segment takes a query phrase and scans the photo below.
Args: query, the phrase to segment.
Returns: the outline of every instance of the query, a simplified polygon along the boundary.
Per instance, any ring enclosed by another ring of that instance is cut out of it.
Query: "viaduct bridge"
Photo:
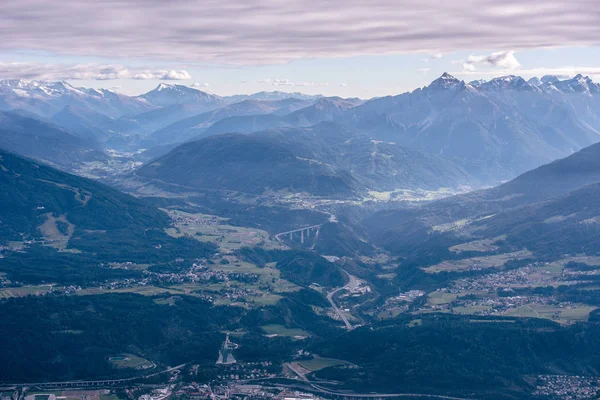
[[[306,227],[296,229],[280,233],[275,235],[276,239],[281,242],[285,237],[291,241],[298,239],[300,240],[300,243],[304,244],[306,238],[310,238],[312,234],[314,236],[318,236],[319,230],[322,225],[321,224],[317,225],[314,225]]]

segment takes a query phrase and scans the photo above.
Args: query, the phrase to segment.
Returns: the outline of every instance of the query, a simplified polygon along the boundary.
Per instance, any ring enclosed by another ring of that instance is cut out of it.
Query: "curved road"
[[[417,393],[359,393],[337,392],[312,383],[306,382],[310,387],[310,389],[301,385],[297,385],[275,384],[274,386],[282,388],[290,388],[300,390],[306,390],[314,392],[318,394],[323,394],[348,399],[362,399],[403,398],[407,397],[416,398],[448,400],[475,400],[473,399],[463,398],[441,395]]]
[[[331,291],[327,294],[327,298],[335,312],[340,318],[344,322],[346,329],[350,331],[354,328],[346,316],[339,308],[334,301],[333,296],[337,293],[343,290],[351,291],[355,288],[359,286],[360,282],[356,277],[349,274],[349,273],[342,269],[342,271],[349,277],[349,282],[345,286],[335,289]]]
[[[27,387],[36,386],[40,387],[65,386],[72,385],[73,387],[82,386],[109,385],[128,382],[140,379],[145,379],[149,378],[183,368],[186,364],[182,364],[175,367],[171,367],[164,370],[145,375],[128,378],[99,380],[91,381],[74,381],[52,382],[27,383],[9,384],[0,384],[4,387]]]

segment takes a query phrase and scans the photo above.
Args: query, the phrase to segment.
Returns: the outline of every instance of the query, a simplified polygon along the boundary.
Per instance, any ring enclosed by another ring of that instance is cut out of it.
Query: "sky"
[[[588,0],[557,1],[553,0],[458,0],[444,2],[437,0],[230,0],[226,2],[219,0],[62,0],[58,2],[43,0],[1,0],[0,12],[0,79],[18,78],[67,81],[77,86],[110,88],[128,94],[140,94],[153,88],[160,82],[184,84],[209,92],[224,95],[274,90],[366,98],[401,93],[426,85],[445,71],[467,81],[511,74],[528,77],[550,74],[569,77],[581,72],[600,82],[600,2]]]

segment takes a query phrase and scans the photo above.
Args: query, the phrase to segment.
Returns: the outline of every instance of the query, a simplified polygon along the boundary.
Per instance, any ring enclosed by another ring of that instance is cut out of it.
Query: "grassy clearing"
[[[431,305],[439,305],[452,303],[457,298],[456,294],[447,293],[440,291],[436,291],[429,294],[428,297],[427,303]]]
[[[309,333],[299,328],[288,328],[282,325],[274,324],[270,324],[268,325],[264,325],[261,327],[265,333],[269,335],[286,336],[291,337],[302,336],[306,337],[311,335]]]
[[[175,223],[175,227],[167,230],[167,234],[174,237],[188,236],[200,241],[213,243],[218,246],[221,252],[226,253],[230,253],[242,247],[246,247],[259,246],[266,249],[279,249],[284,248],[280,243],[271,239],[269,234],[265,231],[257,229],[233,226],[227,224],[227,219],[212,215],[202,214],[193,214],[175,210],[164,210],[172,217]]]
[[[149,369],[155,365],[153,363],[141,357],[131,354],[123,354],[118,356],[110,357],[109,360],[114,367],[119,368]]]
[[[27,392],[28,397],[29,396],[43,396],[54,395],[58,397],[61,396],[63,396],[63,392],[61,391],[41,391],[35,390],[37,391],[33,391]]]
[[[595,310],[597,307],[588,306],[584,305],[580,305],[573,308],[562,309],[559,315],[560,318],[570,321],[588,321],[591,312]]]
[[[119,397],[115,394],[101,394],[100,399],[101,400],[119,400]]]
[[[64,330],[60,331],[55,331],[51,333],[63,334],[67,334],[78,335],[84,333],[84,331],[82,330]]]
[[[228,255],[224,257],[229,261],[229,264],[223,264],[215,265],[211,268],[215,270],[220,270],[228,272],[235,272],[240,273],[255,274],[259,276],[259,282],[256,286],[262,286],[266,285],[270,286],[269,292],[283,293],[296,291],[300,289],[300,287],[292,283],[281,278],[280,271],[275,268],[275,266],[267,266],[260,268],[253,264],[239,260],[237,257]]]
[[[256,307],[265,306],[275,305],[278,301],[282,299],[283,297],[278,295],[265,293],[262,296],[252,297],[248,299],[248,301],[251,305]]]
[[[44,237],[47,246],[55,248],[60,251],[65,250],[71,237],[75,229],[75,225],[69,222],[65,214],[63,214],[55,218],[52,213],[46,213],[46,221],[38,227]]]
[[[431,229],[435,232],[445,232],[462,228],[464,227],[472,221],[468,219],[463,219],[455,221],[448,223],[434,226],[433,225]]]
[[[154,299],[153,302],[156,304],[164,305],[175,306],[177,301],[177,297],[173,296],[170,297]]]
[[[393,319],[397,317],[406,311],[403,308],[399,307],[393,307],[388,309],[381,311],[377,314],[377,318],[381,320],[389,319]]]
[[[186,294],[182,289],[177,289],[174,287],[164,288],[166,287],[158,287],[150,285],[145,286],[139,286],[127,288],[112,289],[96,288],[87,288],[76,292],[77,295],[91,295],[109,293],[133,293],[148,296],[153,296],[165,293],[174,294]]]
[[[509,320],[493,319],[471,319],[470,318],[469,323],[514,323],[517,321],[513,320]]]
[[[413,319],[415,320],[411,320],[408,324],[408,327],[416,327],[424,325],[422,319]]]
[[[492,308],[489,306],[468,306],[466,307],[455,307],[454,306],[453,311],[458,314],[464,314],[468,315],[470,314],[474,314],[478,312],[490,310]]]
[[[505,315],[510,316],[550,319],[559,322],[566,322],[587,321],[591,312],[597,308],[582,304],[574,304],[568,307],[560,307],[549,305],[533,304],[529,304],[520,307],[511,309],[506,311]]]
[[[506,239],[507,235],[504,235],[493,238],[473,241],[449,247],[449,250],[453,252],[458,253],[470,251],[481,252],[487,252],[494,251],[498,249],[498,247],[494,245],[498,241]]]
[[[0,289],[0,299],[4,299],[34,295],[38,296],[47,294],[51,289],[53,285],[41,285],[37,286],[26,286],[20,287],[4,288]]]
[[[479,257],[474,257],[465,259],[444,261],[438,264],[422,269],[428,273],[433,273],[457,271],[475,269],[482,269],[502,267],[507,262],[511,260],[520,260],[529,258],[533,255],[530,251],[525,249],[520,251],[495,255]]]
[[[351,365],[351,363],[343,360],[327,358],[316,357],[310,360],[304,360],[296,362],[302,367],[312,372],[320,370],[328,367],[346,365]]]

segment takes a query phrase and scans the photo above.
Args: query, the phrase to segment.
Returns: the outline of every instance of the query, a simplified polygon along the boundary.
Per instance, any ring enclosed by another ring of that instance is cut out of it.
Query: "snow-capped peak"
[[[513,75],[509,75],[492,79],[490,81],[480,85],[481,90],[493,91],[514,90],[520,90],[529,91],[533,89],[533,87],[525,81],[522,77]]]
[[[450,89],[461,86],[464,86],[464,82],[459,80],[445,71],[441,76],[432,82],[427,88],[432,89]]]
[[[545,75],[539,80],[544,84],[553,84],[561,80],[556,76],[552,75]]]
[[[59,97],[68,93],[83,95],[83,91],[74,87],[68,83],[64,81],[51,82],[19,79],[0,80],[0,90],[11,90],[16,95],[22,97]]]
[[[220,97],[184,85],[160,83],[156,88],[138,97],[138,98],[159,106],[166,106],[178,104],[189,104],[207,102],[219,100]]]
[[[474,80],[470,82],[469,83],[470,86],[474,87],[478,87],[487,82],[483,79],[477,79],[479,80]]]
[[[155,90],[160,91],[173,88],[174,85],[171,85],[163,83],[159,83],[159,84]]]

